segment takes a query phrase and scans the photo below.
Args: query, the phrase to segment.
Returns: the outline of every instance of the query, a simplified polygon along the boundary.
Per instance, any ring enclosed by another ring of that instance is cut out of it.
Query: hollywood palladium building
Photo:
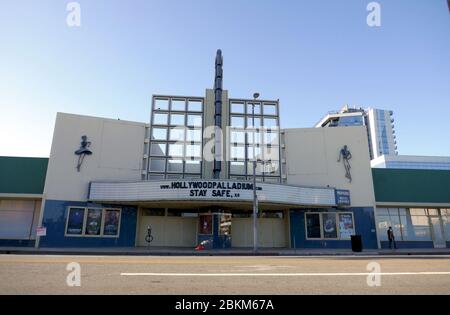
[[[228,90],[222,90],[222,59],[219,52],[216,62],[216,77],[214,89],[207,89],[204,96],[154,95],[152,101],[149,122],[133,122],[61,113],[57,114],[51,151],[49,159],[0,157],[0,246],[79,247],[133,247],[148,246],[146,239],[148,226],[152,228],[152,247],[194,247],[206,239],[213,248],[250,248],[253,244],[253,160],[257,161],[256,174],[258,209],[258,245],[264,248],[350,248],[351,235],[361,235],[364,249],[387,247],[386,228],[393,225],[399,247],[450,247],[450,172],[437,170],[372,169],[366,126],[349,126],[338,128],[279,128],[280,102],[276,100],[232,98]]]

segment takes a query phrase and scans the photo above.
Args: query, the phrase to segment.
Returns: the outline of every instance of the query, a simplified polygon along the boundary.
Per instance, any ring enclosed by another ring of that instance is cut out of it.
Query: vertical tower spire
[[[221,138],[222,132],[219,131],[222,129],[222,103],[223,81],[223,61],[222,52],[219,48],[217,51],[215,62],[215,82],[214,86],[215,100],[215,154],[213,174],[214,179],[219,179],[221,171],[222,140]]]

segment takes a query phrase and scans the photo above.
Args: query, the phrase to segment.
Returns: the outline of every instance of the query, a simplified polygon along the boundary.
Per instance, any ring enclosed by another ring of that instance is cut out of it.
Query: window
[[[203,110],[202,107],[202,101],[196,100],[189,100],[188,105],[188,111],[201,112]]]
[[[381,241],[387,241],[387,231],[389,227],[392,227],[396,240],[403,241],[432,241],[431,231],[427,209],[417,208],[406,209],[402,208],[379,208],[377,211],[377,223],[379,235]]]
[[[155,99],[155,109],[158,110],[168,110],[169,108],[169,103],[168,99]]]
[[[276,104],[269,104],[265,103],[263,107],[264,115],[277,115],[277,109]]]
[[[166,160],[161,158],[150,158],[149,163],[149,171],[152,172],[164,172],[165,170],[165,164]]]
[[[254,160],[256,156],[257,161],[258,160],[262,160],[263,156],[262,157],[262,152],[261,147],[256,146],[248,146],[247,149],[247,158],[250,160]]]
[[[233,159],[237,159],[244,160],[245,158],[245,147],[243,146],[231,146],[230,151],[230,158]]]
[[[99,236],[101,232],[102,216],[102,209],[88,209],[86,222],[85,231],[85,235],[88,235]]]
[[[264,127],[269,128],[278,127],[278,122],[276,118],[264,118]]]
[[[168,160],[167,169],[168,172],[177,173],[182,173],[183,171],[183,161],[181,160]]]
[[[93,208],[69,207],[66,225],[66,231],[65,235],[68,237],[72,236],[99,237],[118,237],[119,233],[121,217],[121,209]]]
[[[190,144],[186,145],[186,157],[199,158],[202,156],[202,149],[201,145],[197,144]]]
[[[255,171],[256,175],[262,175],[263,173],[264,167],[263,163],[259,162],[257,162],[256,169]],[[247,165],[247,174],[249,175],[253,175],[253,162],[248,162]]]
[[[202,130],[200,129],[188,129],[187,132],[186,137],[186,141],[191,142],[201,142],[202,140]]]
[[[257,128],[261,127],[261,118],[256,117],[254,118],[250,116],[247,116],[247,127],[252,128],[254,127]],[[253,123],[253,118],[254,120],[254,126]]]
[[[245,175],[245,162],[230,162],[230,173],[233,174],[241,175]]]
[[[269,147],[265,146],[262,147],[263,151],[264,159],[267,161],[279,161],[279,147],[273,146]]]
[[[171,114],[170,117],[170,124],[173,125],[180,126],[184,126],[185,124],[185,118],[184,114]]]
[[[185,173],[201,173],[201,162],[199,161],[186,161],[185,164]]]
[[[259,103],[255,103],[254,110],[254,114],[257,115],[261,114],[261,105]],[[248,103],[247,108],[247,115],[253,115],[253,103]]]
[[[169,139],[171,141],[179,141],[183,142],[184,140],[184,132],[185,132],[184,128],[172,128],[171,130],[170,128],[170,132]]]
[[[181,157],[183,156],[183,152],[184,146],[183,144],[169,144],[169,151],[168,155],[170,156],[177,157]]]
[[[66,232],[67,235],[81,235],[83,234],[83,230],[85,213],[85,208],[70,208],[69,211],[68,219],[67,223]]]
[[[243,128],[245,127],[245,123],[244,118],[243,116],[231,116],[231,126],[237,128]]]
[[[355,234],[355,230],[353,217],[353,213],[345,212],[332,212],[310,213],[306,212],[305,215],[306,235],[307,239],[323,239],[350,240],[351,236]]]
[[[261,144],[262,142],[262,133],[253,131],[249,131],[247,132],[248,144],[254,144],[252,143]]]
[[[152,131],[152,140],[167,140],[167,129],[165,128],[153,128]]]
[[[178,100],[172,99],[171,110],[174,111],[185,111],[186,109],[186,104],[185,100]]]
[[[310,239],[320,239],[321,237],[320,218],[320,214],[315,213],[311,214],[312,213],[307,213],[305,214],[306,218],[306,222],[307,238]]]
[[[234,143],[245,144],[245,131],[231,131],[230,134],[230,143]]]
[[[154,113],[153,120],[153,124],[158,125],[167,125],[168,121],[168,114],[162,113]]]
[[[166,155],[166,151],[167,145],[166,143],[152,143],[150,147],[150,155],[155,156],[164,156]]]
[[[279,143],[278,133],[274,132],[264,132],[263,137],[264,139],[264,143],[267,145],[278,145]]]
[[[264,174],[267,175],[277,176],[280,172],[280,167],[278,162],[276,161],[273,161],[269,162],[265,162],[264,165]]]
[[[245,112],[245,108],[244,103],[240,103],[232,102],[231,105],[231,113],[235,113],[244,114]]]
[[[187,124],[188,126],[197,127],[202,127],[203,123],[202,122],[202,116],[200,115],[189,114],[188,116],[188,120]]]

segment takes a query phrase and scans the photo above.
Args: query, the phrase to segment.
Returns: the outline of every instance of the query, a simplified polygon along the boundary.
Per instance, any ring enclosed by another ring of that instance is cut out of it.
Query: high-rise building
[[[366,109],[360,108],[352,108],[348,106],[345,106],[339,111],[330,112],[315,125],[316,128],[329,127],[363,126],[366,126],[368,135],[370,158],[374,159],[384,155],[398,155],[394,125],[393,112],[388,110],[384,110],[371,108]]]

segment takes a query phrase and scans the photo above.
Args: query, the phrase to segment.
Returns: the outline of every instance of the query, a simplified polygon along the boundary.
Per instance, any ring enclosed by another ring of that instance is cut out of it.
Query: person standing
[[[387,234],[389,242],[389,248],[392,249],[397,249],[396,245],[395,236],[392,227],[389,227],[387,231]]]

